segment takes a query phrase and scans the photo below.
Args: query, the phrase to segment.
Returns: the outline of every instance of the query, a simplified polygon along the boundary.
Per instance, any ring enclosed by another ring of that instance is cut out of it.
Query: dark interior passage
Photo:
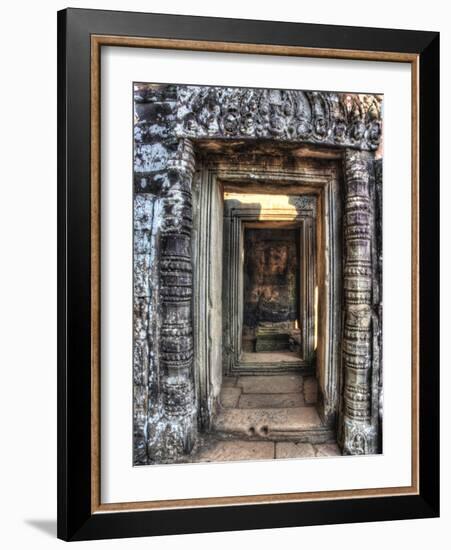
[[[299,289],[300,282],[299,229],[268,227],[263,226],[259,228],[245,228],[244,233],[243,292],[243,338],[242,343],[243,351],[252,353],[267,352],[298,351],[300,346]]]

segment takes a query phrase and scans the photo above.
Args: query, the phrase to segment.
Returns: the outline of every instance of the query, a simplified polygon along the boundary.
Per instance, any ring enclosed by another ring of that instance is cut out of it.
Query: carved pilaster
[[[194,443],[196,432],[196,415],[194,389],[193,362],[192,291],[192,265],[191,242],[192,218],[191,184],[194,171],[194,158],[192,146],[189,140],[181,139],[167,162],[168,185],[163,186],[161,197],[161,221],[159,245],[159,283],[160,305],[159,350],[160,367],[161,413],[156,434],[149,441],[149,457],[161,456],[164,461],[176,460],[178,456],[190,452]]]
[[[344,454],[370,454],[376,452],[377,440],[377,430],[372,422],[371,411],[372,377],[372,291],[373,281],[372,236],[373,213],[369,187],[370,179],[367,160],[364,154],[358,151],[346,150],[345,155],[345,185],[344,224],[344,319],[342,351],[344,381],[342,415],[341,441]]]

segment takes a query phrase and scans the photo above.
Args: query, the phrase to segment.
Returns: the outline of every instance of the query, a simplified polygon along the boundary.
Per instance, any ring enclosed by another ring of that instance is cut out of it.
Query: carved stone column
[[[194,171],[194,158],[192,145],[188,139],[181,139],[167,162],[168,183],[163,187],[161,198],[162,209],[159,248],[160,335],[159,347],[160,367],[160,388],[162,400],[162,415],[159,420],[157,437],[149,438],[153,447],[149,449],[149,456],[161,455],[164,461],[176,460],[178,456],[191,452],[193,446],[197,428],[194,387],[193,360],[192,291],[192,264],[191,241],[192,217],[191,184]]]
[[[372,296],[373,276],[372,253],[372,204],[370,190],[370,175],[368,169],[368,161],[364,153],[347,149],[345,153],[345,193],[344,216],[344,319],[342,353],[344,380],[342,412],[341,443],[344,454],[370,454],[377,451],[377,430],[372,421],[371,411],[372,379]]]

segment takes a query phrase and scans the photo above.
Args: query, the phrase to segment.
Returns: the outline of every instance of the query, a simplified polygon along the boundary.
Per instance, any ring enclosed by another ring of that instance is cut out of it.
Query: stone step
[[[246,409],[278,408],[287,408],[300,407],[304,405],[304,399],[302,393],[284,393],[270,394],[264,393],[260,394],[254,393],[244,394],[244,393],[239,396],[237,408]]]
[[[319,415],[314,407],[286,407],[284,408],[265,408],[253,409],[231,408],[222,408],[214,419],[213,424],[214,430],[221,433],[244,437],[253,438],[276,439],[282,437],[297,437],[306,432],[318,430],[323,428]]]
[[[303,387],[303,376],[294,374],[292,375],[257,376],[240,376],[237,382],[237,386],[242,388],[242,393],[256,393],[260,394],[265,393],[273,394],[278,393],[290,393],[301,392]]]

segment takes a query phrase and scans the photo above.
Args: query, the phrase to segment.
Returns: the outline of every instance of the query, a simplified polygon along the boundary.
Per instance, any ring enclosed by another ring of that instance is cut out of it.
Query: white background
[[[52,548],[63,543],[55,539],[56,493],[56,10],[65,7],[64,3],[50,0],[45,3],[20,2],[14,7],[10,4],[2,10],[1,56],[2,80],[0,104],[1,114],[1,186],[0,217],[3,261],[1,275],[1,370],[2,376],[0,404],[2,449],[0,470],[1,544],[7,548]],[[84,543],[84,547],[104,546],[121,548],[128,547],[178,548],[182,543],[186,548],[275,547],[297,548],[310,544],[316,547],[348,548],[350,540],[368,549],[400,546],[418,549],[449,540],[451,513],[449,463],[451,450],[450,439],[450,399],[445,389],[450,387],[450,323],[444,312],[450,308],[450,242],[451,226],[449,213],[451,173],[447,164],[451,143],[447,132],[450,116],[449,103],[442,102],[442,281],[449,281],[441,290],[442,318],[442,462],[442,519],[277,530],[166,537],[155,539]],[[294,2],[290,1],[247,3],[232,0],[222,3],[168,0],[164,3],[127,1],[72,2],[71,6],[233,17],[272,19],[277,20],[435,30],[442,31],[442,98],[450,97],[450,21],[444,3],[437,0],[397,3],[383,0],[373,4],[353,1]]]
[[[179,52],[131,48],[105,48],[102,57],[101,105],[102,183],[101,269],[102,273],[101,386],[101,501],[105,503],[329,490],[408,486],[411,479],[411,389],[411,285],[411,219],[410,214],[411,192],[411,68],[406,64],[364,62],[201,52]],[[274,461],[230,462],[223,464],[196,464],[132,467],[132,292],[132,207],[131,170],[133,154],[130,136],[133,123],[131,106],[133,81],[151,81],[157,82],[177,81],[193,84],[210,84],[384,93],[384,147],[383,224],[384,256],[383,291],[384,415],[384,454],[374,456]]]

